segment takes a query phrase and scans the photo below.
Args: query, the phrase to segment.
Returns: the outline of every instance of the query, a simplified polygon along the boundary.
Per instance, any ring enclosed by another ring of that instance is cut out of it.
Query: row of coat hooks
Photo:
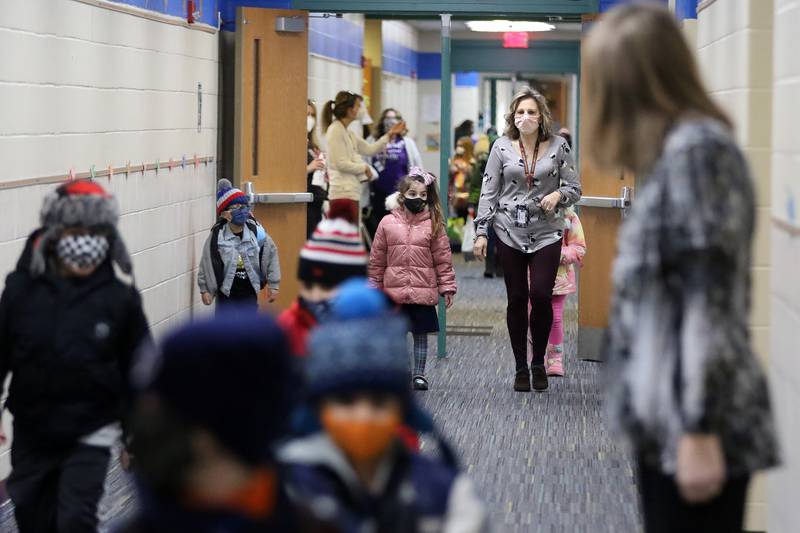
[[[91,165],[89,172],[77,173],[71,168],[66,176],[62,178],[67,180],[86,179],[93,179],[101,177],[106,177],[111,178],[115,175],[124,174],[126,178],[133,173],[144,173],[150,170],[155,170],[156,174],[165,169],[170,172],[175,168],[179,167],[183,169],[187,166],[192,166],[196,168],[201,164],[206,166],[215,159],[211,156],[205,157],[199,157],[195,153],[192,158],[188,158],[184,154],[178,162],[172,158],[165,162],[158,160],[150,164],[144,163],[133,165],[128,161],[126,166],[114,168],[110,165],[104,169],[97,169],[95,165]]]
[[[110,165],[103,169],[99,169],[94,165],[86,172],[75,172],[74,168],[70,168],[68,174],[4,181],[0,181],[0,190],[4,190],[31,186],[61,183],[68,180],[85,179],[93,179],[103,177],[111,178],[115,175],[124,174],[126,178],[135,173],[144,173],[155,169],[156,174],[165,170],[169,172],[178,167],[185,169],[188,165],[196,168],[202,164],[206,166],[216,159],[212,156],[199,157],[195,154],[189,159],[185,155],[179,160],[171,159],[165,162],[158,160],[150,164],[144,163],[133,165],[129,162],[123,167],[114,167]]]

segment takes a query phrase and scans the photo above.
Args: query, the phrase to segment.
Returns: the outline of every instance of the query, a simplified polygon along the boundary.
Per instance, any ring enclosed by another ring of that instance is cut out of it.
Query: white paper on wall
[[[437,123],[440,121],[441,111],[441,104],[440,97],[437,93],[436,95],[424,95],[422,98],[422,117],[423,122],[432,123]]]

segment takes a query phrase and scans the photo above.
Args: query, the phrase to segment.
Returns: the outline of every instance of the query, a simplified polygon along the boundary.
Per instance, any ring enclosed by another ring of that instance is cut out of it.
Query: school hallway
[[[566,378],[550,378],[550,389],[545,393],[521,393],[512,391],[513,361],[505,323],[505,290],[502,278],[484,279],[482,263],[463,263],[459,257],[456,262],[459,290],[455,304],[448,316],[448,326],[492,326],[489,336],[448,335],[448,358],[438,359],[432,354],[429,361],[430,390],[416,395],[433,414],[438,427],[460,454],[462,465],[471,475],[490,512],[494,531],[555,533],[560,532],[635,532],[640,530],[634,474],[627,456],[605,431],[602,413],[602,364],[576,359],[577,329],[577,308],[574,300],[570,300],[564,316],[566,339]]]
[[[602,418],[602,364],[577,360],[575,354],[577,331],[577,310],[573,300],[565,312],[567,377],[550,379],[550,390],[543,394],[514,392],[511,387],[513,363],[505,325],[505,291],[502,278],[484,279],[482,263],[465,263],[456,255],[459,292],[447,319],[452,331],[481,333],[492,327],[490,335],[448,335],[448,358],[436,359],[435,337],[431,337],[428,373],[431,389],[415,395],[432,414],[439,429],[458,453],[462,467],[469,472],[489,510],[494,532],[577,533],[634,532],[640,531],[634,475],[626,454],[606,433]],[[101,505],[102,531],[110,531],[136,508],[130,477],[115,462],[108,474],[107,493]],[[0,509],[0,532],[15,531],[10,500]]]

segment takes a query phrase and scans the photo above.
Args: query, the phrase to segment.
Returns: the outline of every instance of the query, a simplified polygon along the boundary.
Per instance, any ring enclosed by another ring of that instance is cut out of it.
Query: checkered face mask
[[[104,236],[96,235],[71,235],[61,237],[58,242],[56,249],[57,255],[64,265],[72,269],[79,270],[96,267],[102,263],[107,256],[109,245],[108,239]]]

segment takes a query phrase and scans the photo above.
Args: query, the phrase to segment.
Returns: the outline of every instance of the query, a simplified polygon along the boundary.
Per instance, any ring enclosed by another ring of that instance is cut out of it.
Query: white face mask
[[[522,115],[515,115],[515,124],[521,133],[526,135],[530,135],[536,132],[539,127],[539,120],[527,114]]]
[[[356,120],[357,120],[363,125],[369,125],[373,123],[373,122],[367,111],[366,106],[362,103],[357,114]]]
[[[307,131],[310,132],[313,130],[316,124],[316,120],[315,117],[311,116],[307,116]]]
[[[465,148],[462,146],[457,146],[455,150],[455,152],[457,155],[461,155],[465,154]]]

